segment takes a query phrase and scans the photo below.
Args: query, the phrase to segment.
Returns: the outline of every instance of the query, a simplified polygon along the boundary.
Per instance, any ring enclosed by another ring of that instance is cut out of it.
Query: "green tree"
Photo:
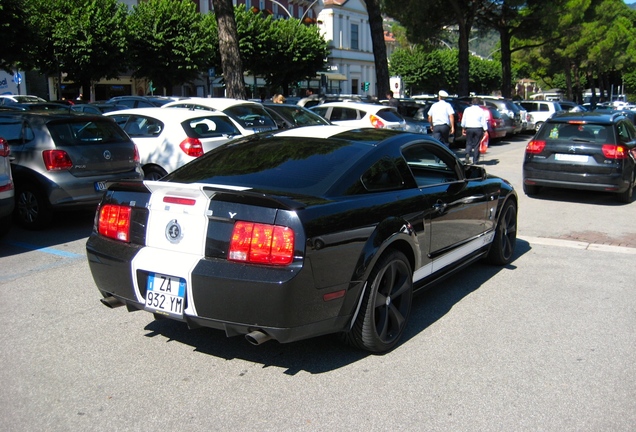
[[[478,13],[484,5],[484,0],[477,1],[469,0],[384,0],[384,11],[390,16],[398,20],[407,30],[408,37],[412,42],[426,44],[432,39],[439,38],[440,34],[450,27],[456,28],[458,33],[458,59],[456,67],[459,76],[457,91],[460,95],[469,95],[469,70],[470,64],[469,37]]]
[[[261,13],[255,14],[240,7],[236,7],[235,13],[240,41],[240,53],[246,70],[256,76],[262,76],[270,87],[275,90],[280,88],[284,94],[289,94],[289,84],[315,77],[319,71],[324,69],[329,52],[328,45],[320,33],[318,27],[303,25],[300,20],[294,18],[284,19],[275,19],[271,16],[264,17]]]
[[[197,78],[202,70],[206,68],[214,57],[214,49],[213,32],[204,26],[205,21],[191,0],[148,0],[135,5],[128,17],[128,52],[134,77],[147,77],[159,88],[164,88],[171,93],[173,86],[187,82]]]
[[[63,66],[63,70],[67,75],[67,79],[80,84],[84,92],[88,93],[93,83],[103,78],[109,79],[117,77],[126,70],[127,53],[126,48],[126,27],[127,7],[116,0],[57,0],[63,13],[58,18],[53,33],[55,54]]]
[[[25,56],[24,47],[34,44],[34,34],[29,24],[26,0],[0,0],[0,15],[2,18],[0,22],[0,40],[2,44],[2,52],[0,58],[0,68],[10,73],[14,73],[14,68],[18,66],[29,66],[28,58]]]
[[[126,54],[124,36],[125,28],[126,6],[114,0],[26,0],[24,4],[27,17],[27,23],[34,38],[32,43],[24,43],[23,48],[24,61],[44,74],[57,76],[58,92],[59,98],[62,73],[66,73],[68,79],[82,84],[86,91],[90,88],[91,82],[97,81],[103,78],[114,78],[125,69]]]

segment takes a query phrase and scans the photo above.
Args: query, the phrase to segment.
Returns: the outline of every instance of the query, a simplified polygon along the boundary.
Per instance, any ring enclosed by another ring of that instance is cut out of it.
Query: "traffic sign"
[[[20,85],[22,81],[22,76],[18,71],[17,73],[13,75],[13,80],[15,84]]]

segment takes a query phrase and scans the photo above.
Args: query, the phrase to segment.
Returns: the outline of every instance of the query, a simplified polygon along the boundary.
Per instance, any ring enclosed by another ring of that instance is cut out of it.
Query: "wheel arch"
[[[401,251],[407,258],[411,266],[411,272],[415,268],[420,259],[418,253],[419,250],[417,236],[410,223],[403,219],[394,217],[386,220],[377,225],[375,230],[369,237],[361,252],[356,265],[355,271],[352,277],[352,283],[366,280],[380,257],[389,251],[395,249]]]

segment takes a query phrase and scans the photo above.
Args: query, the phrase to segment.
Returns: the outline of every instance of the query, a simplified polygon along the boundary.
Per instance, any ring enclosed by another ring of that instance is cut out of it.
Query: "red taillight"
[[[187,137],[184,141],[180,143],[180,147],[184,153],[185,153],[189,156],[194,157],[201,157],[204,153],[203,149],[202,144],[199,139],[195,138]]]
[[[293,259],[294,247],[294,231],[288,227],[239,221],[235,224],[231,239],[228,256],[229,260],[261,264],[278,265],[286,265],[291,263]]]
[[[384,124],[380,118],[374,115],[370,115],[370,119],[371,125],[375,128],[384,128]]]
[[[98,229],[99,234],[107,237],[126,242],[130,242],[131,207],[111,204],[106,204],[100,208],[99,214]]]
[[[628,151],[626,147],[622,145],[604,144],[602,148],[603,155],[608,159],[626,159],[628,156]]]
[[[0,157],[8,157],[10,154],[10,149],[8,143],[6,139],[0,137]]]
[[[527,145],[526,149],[526,153],[531,154],[538,154],[542,152],[545,147],[546,143],[546,141],[542,140],[531,140]]]
[[[135,163],[140,163],[140,155],[138,149],[136,145],[134,145],[134,150],[133,159]]]
[[[72,168],[73,164],[68,154],[63,150],[59,150],[46,150],[42,152],[45,166],[48,171],[59,170],[64,170]]]

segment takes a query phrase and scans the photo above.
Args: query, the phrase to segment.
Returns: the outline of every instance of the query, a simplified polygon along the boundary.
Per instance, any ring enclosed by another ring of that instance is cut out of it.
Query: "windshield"
[[[245,129],[260,129],[265,128],[276,129],[277,127],[274,121],[261,105],[253,104],[243,104],[230,107],[224,110],[224,113],[235,120]]]

